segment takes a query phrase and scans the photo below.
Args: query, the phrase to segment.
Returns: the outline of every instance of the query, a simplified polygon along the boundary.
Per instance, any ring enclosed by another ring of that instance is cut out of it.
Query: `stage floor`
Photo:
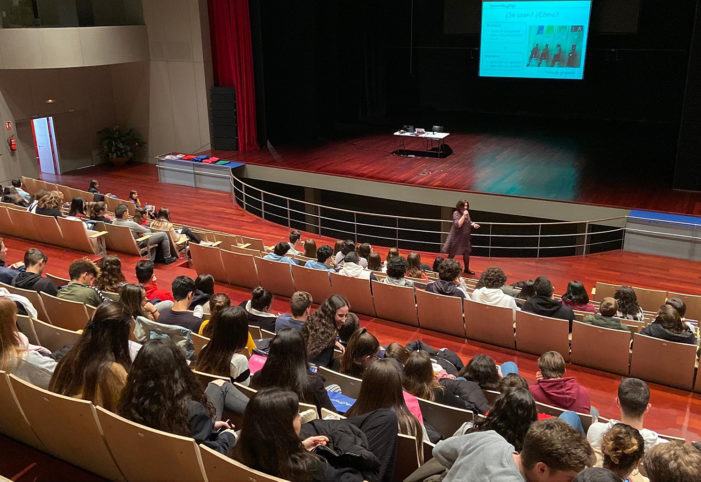
[[[240,154],[228,151],[213,151],[218,157],[231,158],[249,163],[416,186],[581,203],[623,208],[635,208],[686,214],[701,214],[701,193],[672,190],[673,151],[669,146],[669,136],[655,131],[642,132],[628,128],[618,130],[577,133],[566,132],[543,134],[542,129],[472,131],[452,134],[445,140],[454,152],[446,158],[398,157],[392,152],[400,147],[400,139],[392,135],[392,131],[317,143],[312,146],[276,146],[253,153]],[[423,139],[406,141],[407,149],[415,142],[417,148],[424,148]]]

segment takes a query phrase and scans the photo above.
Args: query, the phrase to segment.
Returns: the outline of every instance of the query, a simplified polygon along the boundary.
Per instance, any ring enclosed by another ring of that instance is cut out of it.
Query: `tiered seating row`
[[[687,306],[686,317],[695,320],[701,320],[701,296],[680,293],[672,291],[658,290],[646,288],[632,287],[635,292],[638,303],[645,311],[649,312],[656,313],[668,298],[675,297],[682,299]],[[621,285],[597,282],[593,295],[595,300],[600,302],[604,297],[613,297],[616,291]]]

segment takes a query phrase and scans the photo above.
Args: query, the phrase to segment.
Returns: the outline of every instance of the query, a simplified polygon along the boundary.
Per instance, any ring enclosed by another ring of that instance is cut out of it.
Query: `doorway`
[[[40,172],[51,174],[60,174],[59,161],[59,155],[56,140],[53,117],[44,117],[32,119],[32,128],[35,148]]]

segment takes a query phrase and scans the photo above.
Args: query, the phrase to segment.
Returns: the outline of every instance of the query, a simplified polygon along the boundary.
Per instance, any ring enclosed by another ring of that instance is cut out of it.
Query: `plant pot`
[[[116,158],[111,158],[110,161],[114,166],[119,167],[123,166],[124,165],[129,161],[129,157],[114,157]]]

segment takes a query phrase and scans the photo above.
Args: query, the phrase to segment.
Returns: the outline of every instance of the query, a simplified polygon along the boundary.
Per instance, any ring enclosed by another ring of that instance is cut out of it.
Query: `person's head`
[[[510,373],[503,377],[499,381],[497,390],[502,394],[509,390],[516,388],[523,388],[528,389],[529,387],[528,381],[520,375],[515,373]]]
[[[343,345],[347,345],[351,337],[356,331],[360,329],[359,318],[355,313],[349,312],[346,317],[344,322],[337,328],[339,340]]]
[[[301,428],[301,421],[299,413],[299,399],[297,394],[291,391],[270,388],[259,390],[249,402],[244,413],[240,436],[235,447],[234,458],[249,467],[286,480],[295,480],[306,481],[320,479],[315,472],[321,465],[314,455],[303,448],[299,435]]]
[[[482,389],[486,389],[493,390],[497,388],[499,381],[499,374],[496,364],[492,358],[484,354],[478,354],[472,358],[468,364],[458,374],[464,377],[479,384]]]
[[[321,263],[326,263],[328,259],[332,256],[333,252],[332,248],[331,247],[327,245],[323,245],[317,249],[316,254],[317,261]]]
[[[17,308],[14,301],[5,297],[0,297],[0,370],[7,370],[10,363],[18,354],[20,345],[17,333]]]
[[[73,261],[69,267],[69,274],[70,280],[88,286],[92,286],[98,275],[98,269],[94,262],[87,259],[81,259]]]
[[[92,401],[102,397],[105,409],[113,410],[108,395],[111,381],[105,379],[105,374],[109,372],[113,363],[120,364],[127,372],[132,365],[129,350],[129,337],[133,318],[121,303],[105,302],[98,306],[92,320],[87,323],[79,340],[57,365],[49,385],[49,390],[60,394],[74,396],[81,393],[81,398]]]
[[[350,252],[344,256],[344,263],[351,263],[358,264],[359,262],[359,257],[357,253],[353,251]]]
[[[370,244],[366,243],[363,243],[358,246],[357,251],[359,257],[367,260],[372,251],[372,248]]]
[[[478,432],[494,430],[508,442],[513,445],[516,451],[522,451],[525,436],[532,424],[537,421],[537,412],[535,400],[528,389],[522,388],[511,388],[497,397],[486,418],[477,422],[471,431]]]
[[[670,305],[666,304],[660,307],[654,322],[659,324],[664,328],[675,333],[680,333],[685,331],[685,326],[681,319],[680,315],[677,309]]]
[[[609,317],[613,317],[617,315],[618,309],[618,303],[614,298],[610,297],[606,297],[600,302],[599,312],[602,316]]]
[[[125,217],[128,212],[128,207],[124,204],[119,204],[115,209],[115,214],[116,218],[121,219]]]
[[[485,288],[494,289],[501,288],[505,283],[507,278],[504,272],[501,268],[497,267],[490,267],[486,269],[481,277]]]
[[[386,258],[386,262],[388,262],[391,258],[400,256],[400,252],[399,252],[398,248],[392,247],[388,249],[388,252]]]
[[[157,213],[156,218],[159,220],[170,222],[170,216],[169,209],[165,208],[160,208]]]
[[[406,391],[420,398],[430,400],[434,400],[435,396],[435,390],[439,390],[441,386],[437,382],[434,377],[432,362],[428,353],[424,351],[420,350],[411,352],[408,358],[404,364],[404,372],[403,385]]]
[[[214,323],[216,319],[216,314],[231,305],[231,301],[228,295],[221,293],[216,293],[211,296],[209,303],[210,305],[210,315],[209,322],[205,326],[203,333],[205,337],[211,338],[214,330]]]
[[[289,243],[292,245],[296,244],[299,240],[301,236],[301,234],[298,230],[294,229],[290,231],[289,236]]]
[[[11,181],[11,185],[16,188],[21,188],[22,186],[22,184],[21,179],[12,179]]]
[[[119,291],[119,300],[124,306],[126,312],[131,316],[135,318],[138,316],[144,316],[144,307],[147,301],[145,291],[141,286],[133,284],[123,284]]]
[[[422,270],[420,254],[412,252],[407,256],[406,263],[407,261],[407,271],[413,273],[421,272]]]
[[[69,216],[85,215],[85,203],[82,198],[76,197],[71,200],[69,211]]]
[[[435,272],[439,272],[440,268],[440,266],[445,259],[444,257],[440,256],[436,256],[433,263],[432,267],[432,271]]]
[[[304,317],[305,320],[311,313],[311,308],[313,301],[313,299],[310,293],[303,291],[294,292],[290,299],[290,304],[291,312],[292,316],[297,318]]]
[[[565,374],[566,366],[565,361],[561,354],[555,351],[549,351],[544,353],[539,357],[538,362],[539,369],[544,379],[562,378]]]
[[[340,252],[341,252],[343,245],[344,241],[339,239],[337,239],[334,244],[333,254],[335,255],[336,254]]]
[[[63,203],[63,194],[59,191],[49,191],[47,194],[40,198],[37,207],[44,209],[60,209]]]
[[[459,200],[456,204],[456,210],[462,213],[464,211],[468,209],[469,209],[469,201],[468,201],[464,199],[463,200]]]
[[[589,467],[578,473],[576,477],[571,482],[624,482],[624,480],[608,469],[601,467]]]
[[[118,286],[126,281],[126,280],[121,270],[121,261],[119,257],[111,255],[106,255],[102,260],[100,264],[100,271],[97,283],[98,288],[102,290],[115,290]]]
[[[578,281],[570,281],[568,284],[566,293],[562,297],[563,300],[571,304],[578,305],[585,305],[589,303],[589,297],[586,289],[582,282]]]
[[[138,200],[138,192],[135,190],[131,190],[129,194],[129,199],[134,201],[137,200]]]
[[[315,258],[317,255],[317,249],[316,242],[312,239],[306,239],[303,244],[304,252],[304,256],[308,258]]]
[[[355,377],[362,378],[364,372],[369,365],[377,360],[377,354],[380,347],[379,342],[376,337],[369,332],[366,328],[360,328],[352,335],[349,340],[341,362],[341,372]]]
[[[147,341],[138,352],[130,371],[117,408],[117,414],[133,421],[160,430],[191,437],[189,406],[191,401],[197,401],[210,408],[202,387],[188,365],[183,351],[167,338]]]
[[[27,270],[38,274],[42,273],[48,261],[48,258],[43,252],[36,248],[29,248],[25,253],[23,259],[24,265]]]
[[[195,280],[195,290],[198,290],[210,296],[214,294],[215,285],[215,281],[213,276],[209,274],[199,274]]]
[[[387,263],[387,276],[391,278],[398,279],[404,278],[407,268],[406,261],[401,256],[390,259]]]
[[[641,419],[650,406],[650,389],[645,381],[635,378],[623,378],[618,388],[617,398],[617,402],[620,408],[623,418]]]
[[[285,256],[290,249],[290,245],[287,243],[283,242],[279,242],[274,246],[273,251],[275,255],[280,256]]]
[[[444,259],[440,264],[438,272],[440,280],[451,282],[456,282],[460,276],[461,272],[461,268],[458,262],[453,259]]]
[[[615,291],[614,298],[618,301],[619,311],[624,315],[631,315],[635,316],[638,315],[640,309],[638,303],[635,291],[630,286],[621,286]]]
[[[3,261],[3,263],[6,259],[7,252],[7,248],[2,238],[0,238],[0,261]]]
[[[698,481],[701,475],[701,452],[691,444],[683,443],[664,443],[655,445],[652,449],[648,450],[643,458],[643,466],[650,482],[689,482]]]
[[[367,258],[368,264],[368,269],[374,271],[380,271],[382,268],[382,260],[380,254],[376,252],[371,252]]]
[[[519,299],[523,299],[525,300],[532,297],[536,295],[534,284],[534,280],[524,280],[526,281],[521,281],[514,283],[513,287],[520,290],[516,297]]]
[[[147,214],[146,210],[142,208],[136,207],[134,210],[133,221],[138,224],[142,224],[145,219],[146,219],[147,215]]]
[[[189,304],[193,296],[193,293],[195,289],[195,283],[193,279],[187,276],[182,275],[177,277],[172,281],[171,289],[173,297],[176,302],[185,301]]]
[[[421,436],[422,428],[415,416],[408,410],[403,396],[402,373],[401,365],[395,359],[385,358],[372,363],[365,371],[358,398],[347,414],[350,417],[367,413],[383,408],[389,408],[393,409],[398,418],[401,433],[408,435]]]
[[[88,190],[97,189],[95,190],[99,189],[99,184],[98,180],[94,179],[91,179],[89,183],[89,187]]]
[[[140,284],[144,284],[148,283],[152,281],[154,277],[154,263],[149,260],[141,260],[136,263],[135,271],[137,279]]]
[[[292,390],[304,401],[310,400],[308,391],[309,383],[307,356],[304,339],[299,330],[289,329],[281,329],[273,338],[270,343],[268,357],[256,380],[256,388],[276,387]]]
[[[271,292],[260,286],[253,289],[250,302],[253,309],[263,312],[267,312],[269,309],[272,303],[273,296]]]
[[[336,294],[331,296],[322,302],[318,310],[312,314],[304,325],[302,332],[307,345],[307,352],[310,358],[312,359],[333,345],[340,330],[346,324],[349,314],[350,306],[347,300],[341,295]]]
[[[665,302],[665,304],[671,306],[676,309],[682,319],[685,317],[686,311],[686,305],[684,301],[680,298],[676,297],[669,297]]]
[[[406,347],[397,342],[393,342],[386,347],[385,354],[385,358],[391,358],[396,360],[403,366],[408,359],[411,353]]]
[[[195,365],[195,369],[203,372],[226,377],[230,376],[230,367],[232,356],[245,348],[248,338],[248,322],[245,310],[238,306],[225,308],[217,312],[210,321],[213,326],[210,340],[199,354]]]
[[[548,298],[552,297],[554,290],[553,286],[549,279],[544,276],[538,276],[534,281],[533,285],[535,293],[535,296],[544,297]]]
[[[352,252],[355,252],[356,248],[356,246],[353,240],[344,240],[342,244],[341,248],[341,252],[345,257],[348,253]]]
[[[530,482],[535,481],[570,481],[582,470],[593,465],[595,459],[593,450],[582,434],[559,419],[549,419],[536,422],[532,424],[525,437],[522,450],[520,454],[520,460],[524,470],[525,479]]]
[[[105,216],[107,208],[105,202],[96,202],[91,205],[91,218],[94,219]]]
[[[617,423],[604,434],[601,447],[601,451],[603,455],[603,467],[610,470],[620,477],[626,479],[631,472],[636,469],[644,454],[645,446],[644,440],[638,430],[628,425],[621,423]]]

